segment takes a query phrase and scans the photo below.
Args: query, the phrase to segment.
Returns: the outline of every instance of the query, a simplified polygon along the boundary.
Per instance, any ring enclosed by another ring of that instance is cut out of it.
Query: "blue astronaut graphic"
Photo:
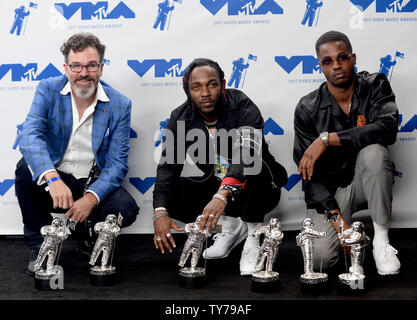
[[[155,143],[155,147],[158,147],[161,143],[165,141],[166,138],[165,131],[169,121],[169,118],[166,119],[160,122],[160,126],[159,133],[158,137]]]
[[[30,11],[31,8],[37,8],[37,4],[32,2],[30,2],[29,7],[27,12],[26,9],[23,5],[18,8],[15,9],[15,12],[13,24],[10,33],[12,34],[16,32],[16,35],[20,37],[22,30],[23,27],[23,35],[25,32],[27,21],[27,19],[31,12]]]
[[[160,30],[167,30],[169,29],[172,13],[175,7],[174,4],[175,2],[182,3],[182,0],[165,0],[159,3],[158,4],[158,13],[155,22],[153,26],[154,29],[160,28]]]
[[[398,51],[397,50],[394,59],[392,59],[392,56],[388,54],[384,57],[380,58],[380,64],[379,71],[380,73],[384,73],[389,80],[390,82],[392,77],[394,66],[395,66],[397,62],[397,58],[405,59],[404,58],[404,53],[402,53]]]
[[[394,60],[390,60],[392,59],[391,55],[387,55],[387,56],[381,58],[380,61],[380,67],[379,71],[380,73],[384,73],[387,77],[388,79],[390,68],[396,64],[396,61]]]
[[[305,14],[302,20],[301,24],[304,25],[308,22],[308,26],[311,28],[315,20],[315,26],[317,26],[318,19],[319,19],[320,10],[321,6],[322,8],[323,2],[319,0],[306,0],[307,5]]]
[[[238,59],[233,61],[233,69],[231,77],[228,83],[229,87],[234,85],[235,88],[243,88],[244,83],[246,75],[247,68],[249,67],[249,60],[257,61],[257,56],[255,56],[251,54],[249,54],[247,60],[243,59],[242,57]],[[242,74],[244,75],[243,79],[242,84],[240,83],[242,79]]]
[[[12,148],[14,150],[16,150],[19,145],[19,140],[18,138],[20,134],[22,129],[23,129],[23,123],[17,125],[17,129],[16,138]]]

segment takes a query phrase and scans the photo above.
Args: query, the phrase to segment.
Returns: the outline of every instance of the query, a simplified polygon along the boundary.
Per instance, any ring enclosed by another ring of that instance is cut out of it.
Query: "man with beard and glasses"
[[[208,59],[200,58],[193,61],[186,70],[183,80],[183,88],[188,99],[172,112],[165,132],[166,136],[160,161],[157,169],[156,182],[153,194],[154,216],[154,244],[163,254],[166,250],[171,252],[176,246],[171,230],[183,231],[173,219],[187,223],[195,220],[197,216],[202,215],[199,225],[202,231],[218,224],[222,224],[222,233],[216,234],[214,244],[203,252],[203,257],[209,259],[225,258],[233,248],[246,239],[241,256],[240,267],[241,275],[250,275],[255,271],[256,261],[260,246],[253,233],[264,220],[264,216],[276,207],[280,198],[280,190],[287,180],[286,170],[278,163],[269,151],[262,133],[264,121],[258,108],[242,91],[235,89],[225,89],[224,73],[217,63]],[[197,168],[204,174],[199,177],[185,177],[182,173],[186,155],[190,156]]]
[[[128,161],[131,112],[131,101],[100,79],[103,72],[105,47],[96,36],[88,33],[80,33],[72,36],[60,47],[65,59],[64,67],[65,75],[42,80],[37,87],[32,105],[18,137],[19,145],[23,158],[17,163],[15,185],[16,193],[22,214],[24,227],[24,242],[32,250],[27,272],[33,276],[33,265],[42,242],[40,229],[52,222],[51,211],[58,211],[64,213],[74,227],[73,235],[83,246],[83,253],[91,253],[92,245],[92,228],[95,223],[104,221],[108,214],[122,214],[124,227],[131,225],[136,219],[139,209],[134,199],[121,185],[128,170]]]
[[[328,236],[316,240],[314,252],[314,265],[316,270],[321,266],[325,269],[334,265],[338,259],[340,246],[337,235],[340,231],[340,225],[347,229],[351,223],[353,214],[367,208],[372,219],[374,229],[373,254],[378,273],[382,275],[398,274],[400,267],[400,262],[396,256],[398,252],[389,243],[388,233],[391,219],[393,178],[394,168],[387,146],[395,143],[398,127],[398,111],[395,101],[395,96],[385,75],[381,73],[371,74],[365,71],[355,73],[356,55],[347,36],[339,32],[331,31],[322,35],[316,42],[316,51],[321,69],[327,81],[316,90],[301,98],[296,108],[294,118],[295,135],[293,156],[298,168],[298,173],[302,176],[307,208],[307,214],[319,231],[325,231]]]

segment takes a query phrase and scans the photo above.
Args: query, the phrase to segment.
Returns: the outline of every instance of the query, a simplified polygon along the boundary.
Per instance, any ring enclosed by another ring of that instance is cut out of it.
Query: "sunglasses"
[[[321,60],[321,64],[323,67],[327,67],[333,65],[334,60],[337,60],[339,64],[341,64],[345,62],[352,57],[352,54],[342,53],[341,53],[335,58],[326,57]]]

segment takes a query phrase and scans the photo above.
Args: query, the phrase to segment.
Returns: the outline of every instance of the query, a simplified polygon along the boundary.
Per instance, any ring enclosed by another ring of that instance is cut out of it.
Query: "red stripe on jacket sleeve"
[[[226,185],[239,185],[242,187],[242,191],[243,190],[246,184],[246,182],[243,183],[236,179],[231,177],[227,177],[223,179],[221,183],[221,186]]]

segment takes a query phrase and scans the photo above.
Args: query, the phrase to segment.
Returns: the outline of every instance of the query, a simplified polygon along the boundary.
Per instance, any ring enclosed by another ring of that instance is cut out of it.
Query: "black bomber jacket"
[[[180,177],[184,165],[185,155],[189,148],[197,139],[190,141],[185,141],[185,148],[179,148],[177,144],[179,140],[184,141],[188,133],[193,129],[201,129],[204,135],[206,149],[204,161],[199,162],[197,161],[196,165],[200,170],[204,172],[204,177],[210,176],[213,172],[214,164],[209,162],[209,155],[213,154],[213,150],[208,149],[214,147],[210,141],[208,130],[203,120],[198,111],[194,109],[188,100],[172,112],[166,129],[173,133],[174,143],[169,143],[168,139],[165,141],[162,153],[161,160],[168,154],[174,154],[179,156],[174,163],[169,163],[162,161],[158,164],[156,180],[153,195],[153,204],[154,208],[161,207],[167,207],[169,197],[176,183]],[[218,120],[216,126],[217,132],[221,129],[229,130],[247,126],[262,130],[264,126],[264,121],[260,111],[256,105],[241,91],[236,89],[226,89],[226,98],[222,100],[218,107]],[[271,177],[276,186],[281,187],[287,182],[287,173],[284,167],[275,161],[274,157],[269,151],[263,135],[262,136],[262,160],[267,164],[270,169]],[[227,171],[226,177],[234,178],[243,184],[246,180],[243,169],[245,164],[239,163],[231,163]],[[232,141],[228,140],[227,145],[228,155],[226,158],[230,160],[230,156],[233,151]],[[180,133],[177,129],[182,127],[180,125],[184,126],[184,133]],[[219,149],[214,153],[219,153]]]

